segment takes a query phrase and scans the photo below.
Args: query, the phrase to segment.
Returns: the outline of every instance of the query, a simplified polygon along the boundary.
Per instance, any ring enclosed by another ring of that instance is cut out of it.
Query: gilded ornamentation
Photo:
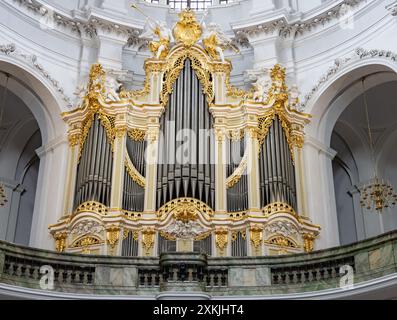
[[[65,232],[54,233],[55,244],[55,248],[57,252],[64,252],[66,248],[67,233]]]
[[[254,225],[250,227],[250,238],[251,242],[255,249],[258,249],[262,242],[263,228],[261,225]]]
[[[226,188],[231,188],[237,184],[240,181],[241,177],[244,173],[247,167],[247,158],[248,154],[245,154],[242,160],[239,165],[234,171],[231,176],[226,179]]]
[[[114,249],[117,244],[119,240],[120,234],[120,228],[116,226],[112,226],[106,229],[106,234],[107,242],[110,246],[112,250]]]
[[[76,215],[82,212],[92,212],[101,215],[107,215],[108,213],[108,208],[104,205],[98,202],[94,201],[87,201],[89,202],[85,202],[78,206],[73,215]]]
[[[230,140],[235,141],[239,141],[243,139],[244,139],[245,133],[244,129],[235,129],[233,130],[228,130],[227,132],[227,136]]]
[[[142,231],[142,245],[146,255],[150,255],[151,251],[154,246],[155,237],[156,231],[152,228],[147,228]]]
[[[264,207],[262,210],[263,215],[268,217],[278,213],[287,213],[295,217],[299,217],[298,216],[294,209],[289,204],[281,202],[274,202]]]
[[[146,179],[140,174],[133,164],[128,155],[126,155],[125,162],[124,162],[127,172],[133,181],[143,188],[145,188],[146,183]]]
[[[199,212],[204,215],[208,215],[209,217],[213,216],[214,213],[212,209],[203,202],[199,200],[191,198],[180,198],[172,200],[171,201],[167,203],[158,210],[158,217],[163,218],[164,218],[170,214],[173,214],[174,211],[186,205],[187,205],[191,206],[195,208],[195,212]]]
[[[98,245],[102,244],[102,242],[99,238],[92,236],[85,236],[87,237],[82,237],[78,239],[72,244],[71,248],[79,248],[83,249],[80,251],[84,254],[89,254],[90,252],[90,247],[94,245]]]
[[[228,230],[224,228],[220,228],[215,230],[215,242],[218,249],[220,250],[221,254],[223,254],[225,249],[227,245],[228,239]]]
[[[216,128],[215,131],[215,135],[216,141],[220,142],[224,141],[225,137],[225,130],[222,128]]]
[[[203,92],[205,93],[209,104],[213,101],[214,97],[212,78],[211,72],[207,62],[207,58],[201,50],[196,47],[187,47],[175,51],[170,56],[164,76],[164,82],[160,100],[164,107],[168,104],[169,96],[173,91],[173,86],[184,67],[184,62],[188,57],[191,61],[191,65],[197,76],[203,88]]]
[[[115,137],[119,138],[123,138],[124,136],[127,132],[127,126],[125,125],[121,126],[119,126],[115,127],[114,132],[115,130]]]
[[[305,233],[304,235],[303,233],[304,247],[305,252],[312,252],[314,248],[314,241],[316,237],[314,234],[309,233]]]
[[[198,216],[197,213],[197,209],[194,203],[190,202],[182,202],[174,209],[173,214],[174,219],[178,221],[182,221],[184,223],[197,220]]]
[[[291,239],[287,237],[281,236],[276,236],[274,237],[273,237],[267,241],[265,241],[269,244],[276,245],[282,247],[294,248],[298,248],[298,245]]]
[[[186,9],[179,13],[179,20],[176,24],[173,30],[173,34],[176,41],[182,43],[186,46],[191,46],[197,42],[200,38],[202,34],[202,29],[200,25],[197,21],[194,11],[190,10],[191,9]]]
[[[75,133],[74,134],[70,134],[68,138],[69,142],[69,146],[72,147],[73,147],[79,144],[80,140],[80,135]]]
[[[128,131],[128,137],[132,140],[138,142],[144,141],[146,134],[146,132],[147,131],[135,128],[134,128],[129,130]]]

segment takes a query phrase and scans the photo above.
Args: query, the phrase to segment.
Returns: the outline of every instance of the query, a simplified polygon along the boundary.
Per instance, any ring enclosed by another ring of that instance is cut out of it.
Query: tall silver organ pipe
[[[186,59],[183,70],[175,83],[164,115],[161,120],[161,133],[159,148],[159,157],[157,175],[157,207],[159,208],[169,201],[181,197],[192,197],[202,201],[212,208],[214,207],[215,195],[214,137],[213,130],[213,118],[209,111],[208,104],[200,83],[191,65],[190,59]]]
[[[130,175],[127,170],[124,170],[123,202],[123,209],[129,211],[142,212],[144,209],[144,195],[145,191],[144,188],[135,182]],[[137,171],[144,177],[146,168],[145,163],[145,157],[146,141],[135,141],[127,136],[127,153],[132,163]]]
[[[231,253],[233,257],[240,257],[247,256],[247,247],[246,232],[244,231],[235,231],[232,233],[231,246]]]
[[[127,235],[122,241],[122,256],[138,256],[138,252],[139,242],[135,234],[137,232],[129,231]]]
[[[248,187],[247,172],[245,171],[238,182],[232,187],[227,189],[227,210],[230,212],[236,212],[243,211],[248,209]],[[239,166],[244,156],[245,148],[245,141],[242,137],[241,140],[237,141],[230,139],[226,140],[227,148],[226,147],[227,166],[226,164],[227,177],[231,176],[234,172]]]
[[[260,183],[261,203],[262,207],[274,202],[283,202],[289,204],[297,211],[296,196],[296,185],[294,165],[291,154],[284,131],[278,118],[276,116],[261,149],[259,165],[260,177]]]
[[[83,147],[81,157],[78,165],[75,192],[74,208],[87,201],[96,201],[108,206],[110,205],[110,198],[112,174],[113,155],[112,154],[111,146],[108,140],[105,129],[101,124],[96,114]]]

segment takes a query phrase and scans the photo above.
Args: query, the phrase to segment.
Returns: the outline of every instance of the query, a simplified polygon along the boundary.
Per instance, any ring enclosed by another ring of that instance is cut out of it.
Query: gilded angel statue
[[[225,48],[232,42],[231,38],[226,35],[222,30],[220,25],[212,22],[207,25],[203,20],[202,25],[203,34],[202,41],[204,46],[209,55],[214,59],[220,58],[221,62],[225,62],[224,53]]]
[[[139,36],[142,38],[146,38],[153,39],[149,44],[149,49],[154,55],[157,59],[164,59],[169,52],[170,48],[170,43],[174,41],[172,36],[172,32],[165,22],[159,21],[155,21],[148,18],[146,21],[145,28],[144,32]]]

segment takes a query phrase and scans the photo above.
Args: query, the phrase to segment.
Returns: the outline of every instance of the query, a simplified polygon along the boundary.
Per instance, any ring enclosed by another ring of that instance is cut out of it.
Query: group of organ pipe
[[[87,201],[97,201],[109,207],[110,199],[112,175],[113,158],[111,146],[108,140],[105,129],[101,124],[97,114],[95,115],[82,150],[78,165],[74,203],[74,208]]]
[[[238,212],[243,211],[248,209],[248,182],[246,169],[241,176],[238,182],[233,186],[227,189],[227,210],[230,212]],[[245,154],[245,141],[243,136],[240,140],[227,139],[226,142],[226,157],[227,161],[226,168],[227,177],[231,176],[239,166]]]
[[[213,122],[213,118],[209,111],[208,104],[202,91],[202,87],[197,76],[191,66],[190,60],[186,58],[184,67],[175,83],[164,115],[161,120],[161,133],[159,148],[159,155],[157,171],[157,209],[169,201],[181,197],[188,197],[197,199],[202,201],[214,209],[215,199],[215,168]]]
[[[124,177],[123,200],[123,209],[128,211],[141,212],[144,210],[144,187],[135,182],[129,173],[128,170],[124,170]],[[141,176],[145,177],[145,155],[146,143],[144,140],[140,141],[136,141],[127,136],[127,154],[132,164]]]
[[[284,131],[278,118],[276,117],[272,124],[261,148],[259,164],[261,207],[264,207],[270,203],[279,202],[287,203],[297,211],[295,171],[294,165],[288,143]]]

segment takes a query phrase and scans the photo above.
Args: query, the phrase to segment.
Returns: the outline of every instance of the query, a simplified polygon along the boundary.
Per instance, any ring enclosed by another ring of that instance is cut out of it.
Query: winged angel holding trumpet
[[[180,13],[180,21],[176,23],[172,32],[165,22],[154,20],[148,16],[135,5],[131,5],[147,18],[144,32],[139,37],[153,40],[149,44],[149,49],[157,59],[164,59],[167,55],[170,49],[170,45],[174,42],[174,37],[177,42],[182,42],[188,46],[192,45],[197,41],[201,39],[205,49],[213,59],[220,59],[223,63],[225,60],[224,51],[227,47],[231,47],[235,52],[239,53],[238,48],[232,44],[232,39],[223,32],[220,25],[216,23],[210,23],[207,25],[204,21],[207,15],[207,11],[205,11],[200,22],[196,22],[194,11],[186,10]]]

